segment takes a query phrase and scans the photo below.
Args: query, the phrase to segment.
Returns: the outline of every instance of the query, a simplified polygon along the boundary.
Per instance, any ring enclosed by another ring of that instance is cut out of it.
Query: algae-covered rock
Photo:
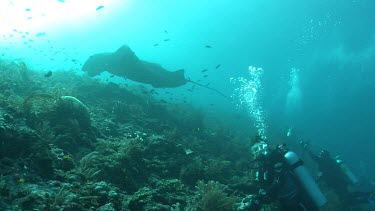
[[[66,120],[77,121],[81,129],[88,129],[91,125],[91,121],[89,112],[87,108],[81,101],[76,98],[72,96],[62,96],[57,100],[56,105],[56,111],[58,116]]]

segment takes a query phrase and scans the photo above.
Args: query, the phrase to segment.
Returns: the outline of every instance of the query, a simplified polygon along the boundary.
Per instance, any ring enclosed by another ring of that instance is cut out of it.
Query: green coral
[[[234,210],[234,206],[236,202],[236,197],[232,196],[234,195],[228,196],[225,192],[225,186],[215,181],[210,181],[206,183],[202,181],[198,181],[197,184],[197,195],[195,199],[194,204],[196,204],[196,206],[195,210],[202,211],[227,211]]]

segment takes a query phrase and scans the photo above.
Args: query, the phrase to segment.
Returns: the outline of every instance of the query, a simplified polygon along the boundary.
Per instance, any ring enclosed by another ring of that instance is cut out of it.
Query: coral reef
[[[221,127],[214,128],[206,125],[204,111],[195,109],[190,105],[162,104],[150,94],[139,94],[139,87],[100,83],[84,76],[78,76],[69,71],[54,73],[52,77],[46,78],[41,73],[29,70],[25,62],[0,61],[0,210],[9,210],[176,210],[234,210],[236,205],[245,195],[257,193],[253,169],[249,165],[251,158],[249,138],[244,139],[233,132]],[[277,204],[265,204],[262,210],[277,210]]]

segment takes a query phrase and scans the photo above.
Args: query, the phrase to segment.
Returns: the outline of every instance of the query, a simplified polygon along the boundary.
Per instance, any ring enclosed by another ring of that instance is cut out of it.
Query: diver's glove
[[[236,204],[237,206],[237,210],[252,211],[256,211],[260,210],[261,206],[261,205],[260,201],[259,196],[254,195],[250,194],[251,195],[248,195],[244,198],[243,198],[241,202]]]
[[[309,142],[306,142],[302,140],[299,142],[301,146],[302,146],[304,150],[309,150],[310,146]]]

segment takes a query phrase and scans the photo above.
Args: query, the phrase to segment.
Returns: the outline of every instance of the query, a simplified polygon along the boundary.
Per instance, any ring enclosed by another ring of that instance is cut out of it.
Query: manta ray
[[[129,46],[123,45],[118,50],[113,53],[101,53],[90,56],[81,69],[91,77],[98,75],[102,72],[106,71],[112,74],[142,83],[149,84],[156,88],[170,88],[182,86],[189,82],[213,91],[230,100],[232,99],[218,90],[190,80],[190,79],[185,78],[183,69],[171,72],[165,69],[160,65],[155,63],[140,60],[130,48]]]
[[[118,50],[113,53],[103,53],[95,54],[89,57],[87,61],[83,64],[82,70],[87,73],[91,77],[98,75],[102,72],[107,71],[112,74],[142,83],[149,84],[156,88],[171,88],[181,86],[185,84],[191,80],[186,79],[184,75],[184,70],[182,69],[172,72],[165,69],[158,64],[141,60],[140,60],[130,48],[129,46],[123,44]]]

